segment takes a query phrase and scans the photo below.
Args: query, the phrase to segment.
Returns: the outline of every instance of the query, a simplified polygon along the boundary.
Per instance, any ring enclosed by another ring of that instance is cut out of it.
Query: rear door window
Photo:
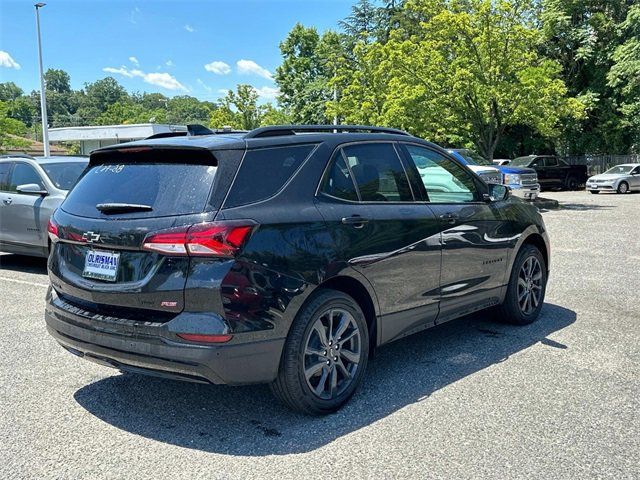
[[[321,192],[327,195],[344,200],[355,201],[359,200],[358,194],[351,174],[345,162],[340,150],[333,161],[330,169],[324,180],[321,188]]]
[[[343,148],[344,156],[350,168],[358,188],[362,201],[382,201],[405,202],[414,201],[409,182],[399,157],[392,143],[366,143],[347,146]]]
[[[265,148],[251,150],[247,151],[225,202],[225,208],[229,208],[253,203],[267,199],[279,192],[314,150],[317,145],[298,145],[292,146]]]
[[[44,170],[51,181],[57,188],[64,190],[70,190],[87,166],[87,162],[63,162],[59,163],[46,163],[41,165]]]
[[[61,208],[65,211],[75,215],[94,218],[102,218],[103,214],[96,208],[96,204],[117,203],[151,206],[151,211],[138,211],[124,214],[128,218],[158,217],[191,214],[203,212],[208,202],[217,168],[211,165],[168,163],[117,163],[92,165],[67,197]]]

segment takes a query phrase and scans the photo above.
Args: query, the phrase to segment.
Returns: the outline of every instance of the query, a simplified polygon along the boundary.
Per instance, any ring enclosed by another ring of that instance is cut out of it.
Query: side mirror
[[[42,189],[40,185],[33,183],[28,184],[24,184],[17,186],[17,193],[30,194],[45,196],[48,195],[48,190]]]
[[[510,188],[504,185],[500,184],[494,184],[490,183],[489,186],[489,193],[484,195],[483,196],[485,201],[492,202],[503,201],[509,198],[510,194]]]

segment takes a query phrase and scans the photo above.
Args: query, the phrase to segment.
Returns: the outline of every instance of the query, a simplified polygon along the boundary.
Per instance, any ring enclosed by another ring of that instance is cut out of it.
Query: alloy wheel
[[[529,256],[524,262],[520,270],[518,278],[517,296],[519,308],[523,314],[528,315],[533,313],[540,303],[542,295],[542,290],[543,274],[540,262],[535,256]]]
[[[628,190],[628,185],[624,182],[623,182],[619,185],[618,189],[619,193],[626,194]]]
[[[305,346],[303,368],[307,384],[313,393],[320,398],[328,400],[334,398],[344,392],[353,381],[361,359],[361,333],[356,321],[352,314],[341,308],[331,308],[320,315],[314,323],[309,333]]]

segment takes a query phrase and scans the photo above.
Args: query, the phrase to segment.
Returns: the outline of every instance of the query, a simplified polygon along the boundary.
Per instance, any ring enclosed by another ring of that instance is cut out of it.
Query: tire
[[[527,325],[537,320],[544,301],[547,279],[547,271],[543,256],[538,248],[530,244],[525,244],[518,253],[513,265],[504,302],[496,308],[499,319],[504,322],[519,325]],[[530,275],[526,275],[529,264],[533,267]],[[529,297],[529,304],[526,303],[526,297]],[[523,272],[525,276],[521,279]]]
[[[569,190],[573,191],[578,189],[579,183],[577,179],[575,177],[571,176],[572,177],[568,177],[565,183],[566,188]]]
[[[629,192],[629,186],[627,182],[623,181],[618,185],[617,192],[617,193],[621,194],[625,194]]]
[[[277,378],[270,386],[275,396],[291,409],[310,415],[328,414],[337,410],[347,402],[359,386],[365,373],[369,354],[369,340],[368,329],[364,314],[354,299],[339,291],[328,289],[320,289],[305,305],[298,313],[290,329],[284,348]],[[335,341],[340,329],[344,325],[342,339],[335,350]]]
[[[598,194],[601,192],[597,190],[590,190],[590,193],[593,194]]]

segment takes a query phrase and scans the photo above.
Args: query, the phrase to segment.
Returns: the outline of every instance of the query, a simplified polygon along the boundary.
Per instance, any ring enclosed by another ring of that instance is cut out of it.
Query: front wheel
[[[626,194],[629,190],[629,184],[624,181],[620,183],[617,189],[617,192],[621,194]]]
[[[538,248],[530,244],[526,244],[520,250],[513,265],[505,299],[497,309],[498,316],[503,321],[518,325],[524,325],[534,322],[538,317],[543,304],[546,290],[547,276],[546,266],[542,254]]]
[[[366,368],[369,351],[369,341],[367,325],[363,312],[353,298],[339,291],[322,289],[298,313],[292,325],[285,345],[277,378],[271,385],[272,392],[287,406],[303,413],[315,415],[331,413],[339,409],[354,393],[360,384]]]

